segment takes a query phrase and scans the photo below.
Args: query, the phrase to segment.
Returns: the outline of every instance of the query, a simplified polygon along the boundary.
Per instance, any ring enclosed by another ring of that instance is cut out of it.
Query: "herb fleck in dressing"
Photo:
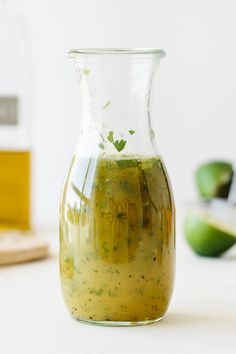
[[[103,110],[107,109],[110,105],[111,104],[111,100],[109,100],[104,104],[103,109]]]
[[[151,158],[130,158],[126,157],[118,159],[112,158],[88,159],[76,157],[73,161],[65,186],[61,206],[61,213],[60,236],[61,240],[60,259],[60,267],[63,291],[66,304],[69,310],[74,317],[85,320],[104,321],[141,321],[157,319],[164,315],[168,306],[172,291],[174,271],[174,217],[173,202],[165,170],[159,157]],[[107,139],[114,144],[113,132],[109,132]],[[84,171],[84,178],[78,178],[78,170]]]

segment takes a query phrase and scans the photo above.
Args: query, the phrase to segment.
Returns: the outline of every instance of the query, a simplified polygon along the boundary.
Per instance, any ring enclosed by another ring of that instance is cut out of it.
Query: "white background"
[[[19,0],[14,2],[19,12],[25,16],[31,33],[33,62],[33,97],[32,126],[34,154],[34,221],[36,225],[57,225],[60,188],[75,144],[80,122],[79,111],[79,89],[72,66],[66,54],[70,48],[79,47],[159,47],[167,51],[168,55],[161,63],[159,75],[159,90],[156,125],[159,145],[171,178],[177,202],[194,198],[195,194],[192,176],[195,167],[202,160],[218,157],[231,159],[235,158],[236,109],[235,104],[236,80],[236,2],[231,0],[74,0]]]

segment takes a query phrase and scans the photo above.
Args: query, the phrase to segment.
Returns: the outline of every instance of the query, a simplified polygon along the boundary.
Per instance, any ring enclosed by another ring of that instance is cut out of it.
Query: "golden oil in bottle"
[[[30,151],[4,150],[0,150],[0,230],[18,229],[27,230],[30,228],[30,155]]]

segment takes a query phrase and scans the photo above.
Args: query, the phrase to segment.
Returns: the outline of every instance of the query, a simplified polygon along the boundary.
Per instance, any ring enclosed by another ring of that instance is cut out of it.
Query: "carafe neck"
[[[159,62],[159,56],[149,53],[141,55],[130,54],[124,55],[119,54],[99,55],[92,54],[80,57],[75,57],[76,68],[79,76],[81,91],[81,126],[78,146],[78,150],[81,154],[108,155],[114,155],[118,154],[127,155],[155,155],[157,152],[151,120],[152,113],[151,111],[152,83],[156,67]]]

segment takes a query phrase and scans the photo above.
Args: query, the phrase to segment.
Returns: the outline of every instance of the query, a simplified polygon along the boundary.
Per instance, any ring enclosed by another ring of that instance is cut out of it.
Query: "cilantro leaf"
[[[105,145],[102,143],[100,143],[99,146],[102,150],[105,150]]]
[[[113,132],[114,131],[110,131],[107,137],[107,140],[111,142],[112,143],[114,143]]]
[[[136,132],[133,130],[129,130],[129,134],[132,135]]]
[[[111,100],[109,100],[104,104],[103,109],[104,110],[111,104]]]
[[[83,69],[83,74],[86,76],[90,74],[90,70],[86,68]]]
[[[114,132],[112,131],[110,131],[107,137],[107,140],[111,142],[119,153],[121,151],[125,148],[126,142],[126,141],[122,139],[120,140],[115,140],[114,142]]]
[[[103,142],[105,142],[105,141],[104,137],[101,133],[100,136]]]
[[[126,141],[122,139],[119,141],[120,140],[116,140],[113,144],[114,146],[117,150],[119,152],[123,150],[125,148],[126,142]]]
[[[150,134],[152,141],[155,137],[155,133],[153,129],[150,130]]]

